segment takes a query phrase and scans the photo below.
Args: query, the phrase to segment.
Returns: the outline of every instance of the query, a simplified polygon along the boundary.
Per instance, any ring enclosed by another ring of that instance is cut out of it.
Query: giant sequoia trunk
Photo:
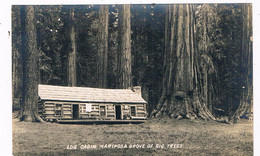
[[[21,33],[20,28],[19,30],[21,24],[20,11],[20,6],[13,6],[12,9],[12,92],[13,106],[13,110],[16,109],[17,109],[15,104],[19,101],[15,100],[16,99],[20,99],[22,96],[22,71],[21,48]]]
[[[199,80],[200,86],[200,96],[201,102],[204,102],[207,106],[210,112],[213,113],[214,111],[215,105],[217,101],[216,99],[215,88],[214,83],[218,83],[216,81],[216,77],[217,73],[216,71],[212,60],[211,57],[206,54],[202,54],[199,58],[200,69],[199,73],[200,81]]]
[[[118,69],[118,73],[117,88],[124,89],[125,89],[132,86],[131,64],[131,36],[130,17],[130,5],[128,4],[126,5],[124,5],[120,6],[119,14],[118,33],[118,46],[119,44],[118,51],[118,66],[117,64]]]
[[[251,114],[252,111],[253,113],[253,62],[252,41],[252,5],[250,4],[243,4],[242,9],[242,16],[243,26],[242,37],[241,66],[241,93],[240,104],[237,110],[234,114],[233,116],[234,118],[238,118],[247,114]]]
[[[216,91],[217,81],[217,76],[218,74],[216,68],[215,68],[213,60],[210,54],[212,50],[213,41],[212,40],[212,33],[216,31],[213,26],[214,25],[216,21],[215,16],[208,16],[209,12],[210,13],[214,15],[213,11],[213,7],[208,4],[203,4],[201,7],[201,13],[199,19],[200,24],[197,24],[197,28],[199,39],[198,44],[199,62],[199,70],[200,70],[198,78],[199,78],[201,97],[201,101],[205,103],[212,114],[214,112],[214,108],[217,102]]]
[[[38,73],[39,67],[38,52],[36,42],[36,31],[34,19],[34,7],[32,6],[21,6],[21,24],[22,30],[21,34],[22,38],[22,47],[23,69],[23,89],[22,98],[21,109],[18,116],[19,117],[21,121],[41,121],[41,120],[38,116],[37,109],[38,111],[38,81],[39,71]]]
[[[69,37],[70,43],[69,41],[68,52],[68,65],[67,70],[68,82],[68,86],[76,86],[76,36],[74,24],[74,9],[71,5],[69,12],[68,29]]]
[[[199,64],[198,56],[195,44],[196,39],[195,36],[195,25],[193,5],[189,4],[185,4],[183,5],[169,5],[166,10],[165,40],[164,72],[163,79],[163,85],[162,94],[157,107],[151,114],[151,115],[156,117],[160,116],[165,115],[178,118],[182,117],[189,118],[195,118],[200,117],[206,119],[215,119],[207,108],[206,104],[200,101],[200,95],[198,89],[199,83],[197,75],[199,71],[198,68],[198,62]]]
[[[98,44],[97,51],[97,71],[96,75],[97,81],[97,87],[102,88],[106,88],[107,86],[107,69],[108,51],[108,13],[109,9],[107,5],[101,5],[99,9],[99,20],[98,37],[98,41],[97,46]]]

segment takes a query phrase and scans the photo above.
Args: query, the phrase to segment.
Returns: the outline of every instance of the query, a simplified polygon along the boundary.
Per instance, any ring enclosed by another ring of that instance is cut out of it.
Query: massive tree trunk
[[[253,36],[252,29],[252,5],[250,4],[243,4],[242,9],[242,16],[243,26],[242,37],[241,66],[241,93],[240,104],[236,112],[234,113],[233,118],[239,118],[244,116],[248,113],[252,119],[251,114],[253,111],[253,62],[252,41],[252,34]]]
[[[216,82],[216,78],[217,72],[215,68],[212,60],[211,57],[206,54],[202,54],[200,57],[199,61],[200,65],[200,70],[199,74],[200,80],[200,87],[201,101],[205,103],[212,114],[214,112],[215,102],[217,102],[216,97],[214,85],[214,83],[218,83]]]
[[[69,9],[69,15],[68,26],[69,40],[70,40],[68,48],[68,65],[67,70],[68,70],[67,74],[68,78],[68,86],[76,86],[76,54],[77,56],[76,49],[76,34],[74,24],[74,8],[71,6]]]
[[[39,67],[39,59],[36,40],[36,32],[34,16],[34,7],[32,6],[21,6],[21,27],[22,29],[21,33],[22,47],[23,69],[23,93],[22,98],[21,109],[18,116],[19,117],[21,121],[41,121],[41,120],[38,116],[38,112],[37,114],[38,108],[38,89]]]
[[[96,75],[97,81],[97,87],[102,88],[106,88],[107,86],[107,69],[108,51],[108,17],[109,7],[106,5],[101,5],[99,9],[99,20],[98,37],[98,41],[97,46],[98,44],[97,51],[97,71]]]
[[[13,6],[12,9],[12,92],[13,106],[13,110],[16,109],[20,108],[19,107],[20,98],[22,97],[22,68],[21,49],[21,33],[20,24],[21,26],[20,6]]]
[[[120,6],[119,14],[118,33],[118,47],[118,65],[117,63],[118,70],[117,75],[118,73],[117,88],[125,89],[132,86],[132,82],[131,65],[131,35],[130,16],[130,5],[128,4],[126,5],[124,5]]]
[[[213,113],[214,112],[214,108],[217,102],[216,94],[217,74],[218,74],[213,62],[213,60],[211,56],[211,52],[213,51],[214,45],[212,39],[212,35],[216,30],[214,29],[217,21],[216,16],[216,12],[214,12],[214,6],[210,6],[209,4],[203,4],[200,9],[200,13],[198,19],[197,29],[198,35],[198,43],[199,63],[200,67],[199,78],[200,84],[201,100],[206,104],[207,104],[208,109]],[[213,16],[208,16],[208,14],[210,14]]]
[[[198,89],[199,83],[197,75],[199,71],[198,67],[199,65],[198,54],[196,48],[195,25],[193,5],[189,4],[182,5],[169,5],[166,10],[165,40],[164,72],[163,79],[163,85],[162,94],[158,104],[155,110],[150,114],[155,117],[166,115],[175,118],[180,118],[184,117],[193,119],[199,117],[205,119],[215,119],[208,109],[206,104],[200,101],[200,95]]]

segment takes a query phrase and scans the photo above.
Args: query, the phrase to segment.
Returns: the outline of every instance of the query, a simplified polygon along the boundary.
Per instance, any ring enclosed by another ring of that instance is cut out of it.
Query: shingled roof
[[[102,89],[98,88],[80,87],[57,86],[51,85],[44,85],[40,84],[38,93],[41,99],[44,100],[51,100],[68,101],[89,102],[95,102],[116,103],[146,103],[146,102],[138,93],[134,92],[130,89]]]

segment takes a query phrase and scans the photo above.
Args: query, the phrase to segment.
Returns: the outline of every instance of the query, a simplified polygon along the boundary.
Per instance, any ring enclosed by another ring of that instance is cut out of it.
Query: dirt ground
[[[253,126],[252,122],[244,121],[239,121],[238,124],[232,125],[228,124],[197,120],[172,120],[166,118],[162,119],[154,119],[142,124],[117,124],[109,125],[105,124],[99,125],[82,125],[68,124],[46,123],[35,123],[21,122],[17,119],[13,119],[13,153],[15,156],[22,155],[42,155],[46,156],[73,155],[147,155],[206,155],[253,155]]]

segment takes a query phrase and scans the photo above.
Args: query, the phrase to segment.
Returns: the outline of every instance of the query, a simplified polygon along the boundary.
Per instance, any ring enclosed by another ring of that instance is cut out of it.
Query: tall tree
[[[242,28],[243,26],[242,33],[242,38],[241,59],[241,89],[240,104],[237,110],[234,114],[234,118],[238,118],[248,113],[250,116],[253,108],[253,63],[252,42],[252,5],[250,4],[243,4],[242,7],[242,19],[243,23]]]
[[[201,98],[202,101],[207,104],[209,110],[213,113],[214,113],[214,109],[218,102],[217,96],[218,90],[217,92],[218,86],[217,88],[218,82],[218,72],[216,64],[213,59],[212,56],[217,54],[215,44],[215,39],[217,35],[216,30],[219,20],[216,9],[217,5],[203,4],[202,4],[196,12],[196,19],[197,23],[196,24],[198,44],[198,51],[200,59],[199,64],[200,70],[199,75],[200,87],[200,91],[202,95]]]
[[[19,99],[19,102],[22,95],[22,68],[21,63],[22,65],[21,52],[21,25],[20,10],[20,6],[13,6],[12,9],[12,90],[13,106],[13,110],[14,110],[18,101],[14,99]]]
[[[232,116],[239,106],[241,86],[240,84],[241,72],[241,66],[240,68],[241,60],[241,51],[242,27],[241,8],[241,4],[219,4],[216,6],[217,14],[219,20],[215,26],[214,22],[211,22],[214,27],[212,37],[210,37],[214,44],[212,47],[214,47],[210,55],[217,68],[218,73],[218,83],[213,82],[216,87],[216,83],[219,91],[218,96],[219,102],[215,104],[215,108],[216,113],[221,114],[227,116]],[[212,13],[215,9],[210,9]]]
[[[158,116],[167,115],[171,117],[175,117],[179,118],[183,117],[190,118],[195,118],[200,117],[206,119],[215,119],[208,109],[205,103],[200,101],[200,95],[198,89],[199,83],[197,74],[198,75],[199,70],[198,67],[199,60],[198,59],[198,53],[196,47],[196,41],[194,11],[194,6],[191,4],[186,4],[182,5],[168,5],[166,12],[165,35],[165,47],[164,66],[163,85],[162,94],[160,99],[158,105],[151,115],[158,117]]]
[[[68,47],[68,68],[67,66],[68,74],[67,72],[68,80],[68,86],[76,86],[76,58],[77,54],[76,45],[76,35],[74,23],[75,19],[74,18],[74,8],[75,7],[71,6],[69,8],[69,12],[68,29],[70,43]]]
[[[36,32],[34,14],[34,7],[32,6],[21,6],[21,28],[22,26],[21,33],[22,48],[23,70],[23,93],[22,98],[21,109],[19,113],[20,120],[25,121],[41,121],[41,120],[38,116],[37,109],[38,111],[38,90],[39,62],[37,46],[36,39]]]
[[[125,89],[132,86],[132,82],[131,65],[131,34],[130,15],[130,5],[128,4],[124,5],[122,5],[120,6],[118,23],[118,62],[117,67],[118,73],[117,88]]]
[[[107,86],[107,70],[108,52],[108,15],[109,9],[107,5],[101,5],[99,9],[99,20],[98,18],[99,24],[98,32],[97,53],[97,69],[96,73],[97,83],[97,87],[102,88],[106,88]]]
[[[118,10],[119,5],[112,5],[109,9],[109,26],[108,47],[108,64],[107,83],[107,88],[116,88],[117,80],[117,70],[118,52],[118,20],[119,8]]]

